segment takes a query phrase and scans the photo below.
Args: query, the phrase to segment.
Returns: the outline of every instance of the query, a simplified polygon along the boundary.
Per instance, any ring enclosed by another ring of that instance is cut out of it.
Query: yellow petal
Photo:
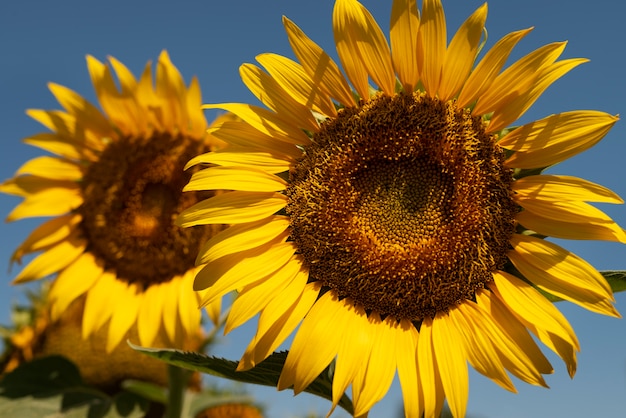
[[[579,201],[553,201],[549,199],[541,200],[537,197],[527,199],[516,196],[516,200],[525,210],[516,215],[517,220],[527,228],[542,234],[564,239],[595,239],[622,242],[626,243],[626,233],[605,213],[587,203]]]
[[[99,158],[93,151],[84,145],[76,144],[76,141],[68,141],[54,133],[38,133],[22,140],[25,143],[34,146],[49,152],[71,160],[80,161],[95,161]]]
[[[247,251],[223,257],[205,266],[197,275],[194,282],[193,290],[209,289],[205,298],[202,303],[206,304],[219,297],[229,292],[243,287],[251,283],[264,278],[276,272],[287,263],[296,250],[292,242],[277,242],[273,241],[264,246]]]
[[[247,348],[236,370],[249,370],[269,356],[293,331],[317,300],[321,287],[320,282],[306,283],[309,274],[300,272],[295,280],[266,306],[260,316],[257,333]]]
[[[560,175],[547,175],[543,174],[524,177],[513,182],[511,189],[518,195],[524,198],[531,198],[538,197],[542,200],[548,200],[556,202],[563,200],[580,200],[588,202],[624,203],[622,199],[615,193],[608,189],[595,183],[576,177]]]
[[[530,281],[544,291],[572,302],[593,311],[613,316],[620,316],[608,301],[613,299],[611,289],[602,275],[584,260],[553,243],[534,237],[523,235],[514,235],[510,240],[513,250],[509,252],[509,258],[516,268]]]
[[[52,216],[64,215],[83,204],[83,196],[79,185],[75,183],[70,183],[65,187],[52,187],[26,196],[25,200],[16,206],[7,216],[6,221],[9,222],[29,217]],[[44,179],[42,179],[41,183],[45,184]]]
[[[415,0],[394,0],[392,6],[390,25],[390,32],[391,54],[395,71],[406,92],[413,92],[419,81],[418,46],[419,12],[417,9]]]
[[[63,86],[53,83],[49,83],[48,87],[59,102],[70,114],[75,116],[82,123],[90,129],[104,137],[110,133],[111,129],[109,122],[98,109],[77,93]]]
[[[140,345],[147,347],[151,347],[161,329],[162,325],[164,298],[168,296],[164,291],[166,287],[161,284],[149,286],[143,293],[142,303],[140,304],[137,316],[137,328]]]
[[[227,190],[235,190],[257,192],[271,192],[284,190],[287,184],[283,179],[265,171],[249,168],[218,166],[199,170],[192,175],[188,183],[183,189],[183,191],[214,190],[218,189]]]
[[[293,144],[289,144],[281,141],[277,141],[271,137],[260,132],[248,124],[240,120],[234,120],[223,117],[208,130],[210,135],[232,146],[246,148],[257,151],[265,151],[274,152],[287,155],[293,158],[297,158],[302,155],[302,151]],[[230,116],[233,114],[224,114]]]
[[[573,111],[549,116],[545,118],[522,126],[510,132],[497,143],[504,148],[516,151],[506,162],[506,166],[522,168],[538,168],[550,166],[573,156],[593,146],[604,137],[619,118],[603,112],[593,111]]]
[[[14,252],[11,257],[11,262],[15,261],[20,262],[23,255],[38,251],[47,249],[52,246],[68,238],[82,218],[79,214],[68,214],[51,219],[34,229],[26,239]]]
[[[474,12],[463,24],[456,33],[451,41],[446,53],[441,76],[441,84],[439,87],[439,99],[446,102],[457,94],[466,81],[474,64],[477,54],[487,15],[487,4],[485,3]]]
[[[351,26],[352,26],[350,9],[354,9],[354,4],[348,1],[336,1],[333,10],[333,27],[334,39],[338,55],[345,73],[359,95],[364,100],[369,99],[369,91],[368,74],[356,45],[357,40]]]
[[[257,221],[271,216],[286,206],[287,200],[285,196],[279,193],[273,193],[269,192],[261,193],[234,191],[221,194],[202,201],[192,206],[181,213],[176,221],[176,224],[183,227],[205,224],[234,224]]]
[[[475,326],[481,328],[484,333],[491,341],[503,366],[522,381],[539,386],[548,387],[541,374],[553,373],[552,367],[537,345],[525,326],[491,291],[479,290],[476,295],[479,311],[475,313],[480,317],[480,322],[475,322]]]
[[[194,335],[200,326],[201,316],[200,304],[198,300],[198,295],[193,289],[193,284],[198,268],[187,271],[184,275],[177,294],[173,294],[172,297],[178,300],[178,314],[183,328],[187,335]]]
[[[192,78],[186,93],[186,106],[188,118],[188,132],[193,136],[199,138],[203,138],[207,128],[207,122],[201,107],[202,105],[202,98],[200,86],[198,79],[194,76]]]
[[[513,64],[500,74],[496,78],[489,88],[478,100],[472,112],[473,115],[484,115],[488,113],[505,109],[508,104],[516,98],[523,94],[530,88],[537,77],[537,73],[553,63],[558,58],[565,48],[565,42],[559,42],[546,45],[528,54]]]
[[[274,152],[263,151],[247,148],[231,146],[225,149],[198,155],[189,161],[185,166],[185,170],[197,164],[212,164],[231,167],[235,166],[240,167],[247,167],[262,170],[266,172],[275,174],[287,171],[291,167],[294,162],[293,158],[287,155]]]
[[[312,142],[307,135],[298,127],[292,125],[285,121],[278,115],[266,109],[246,104],[236,103],[226,103],[217,105],[203,105],[203,109],[213,109],[218,108],[231,112],[262,133],[276,139],[290,144],[299,145],[308,145]]]
[[[74,232],[67,239],[60,242],[36,257],[31,261],[24,268],[16,277],[13,282],[15,284],[36,280],[58,272],[65,268],[81,256],[84,252],[87,244],[85,240],[78,237],[78,233]]]
[[[333,403],[331,409],[331,413],[339,402],[347,388],[354,380],[364,366],[364,362],[370,355],[374,334],[371,329],[365,310],[359,306],[355,306],[351,299],[347,298],[338,302],[342,304],[341,314],[334,318],[335,323],[334,328],[337,332],[342,334],[343,338],[339,346],[332,381],[332,397]],[[359,393],[358,389],[355,393]]]
[[[392,323],[397,321],[393,318],[388,316],[384,322],[377,313],[373,312],[368,317],[368,331],[371,335],[371,350],[365,366],[362,358],[356,357],[349,360],[358,364],[359,372],[352,386],[353,392],[354,416],[361,416],[369,411],[375,403],[382,399],[389,389],[395,373],[397,361],[395,342],[395,331]],[[363,379],[358,379],[359,375],[363,375]]]
[[[265,244],[275,239],[286,231],[289,226],[289,218],[282,216],[272,216],[258,221],[233,225],[215,235],[205,243],[199,251],[196,264],[205,264],[224,256],[255,248]]]
[[[280,376],[278,384],[278,390],[282,390],[292,386],[295,394],[302,392],[330,363],[337,353],[343,336],[339,333],[333,332],[335,316],[340,315],[342,304],[337,300],[337,296],[334,291],[329,291],[319,298],[304,319],[292,343]]]
[[[301,65],[285,57],[275,54],[264,53],[257,56],[256,59],[268,72],[275,81],[279,85],[297,102],[314,111],[324,116],[336,116],[336,110],[328,94],[323,91],[320,86],[316,85],[309,75]],[[310,125],[311,129],[317,131],[319,128],[317,123]],[[311,114],[310,111],[308,117],[310,118]]]
[[[115,286],[111,283],[115,280],[111,273],[104,272],[87,292],[83,314],[82,325],[82,335],[83,339],[87,339],[91,335],[95,333],[110,319],[113,312],[114,305],[111,300],[117,297],[113,292]]]
[[[82,179],[85,170],[75,163],[71,161],[54,157],[47,156],[43,156],[29,160],[18,169],[15,175],[21,175],[28,174],[40,177],[59,180],[76,181]]]
[[[576,356],[575,352],[580,350],[579,344],[576,335],[565,317],[540,293],[525,282],[505,272],[494,272],[494,283],[489,287],[509,308],[512,313],[532,331],[545,344],[558,354],[565,362],[571,376],[576,371]]]
[[[484,311],[480,310],[476,304],[471,302],[465,302],[458,305],[456,309],[449,310],[450,319],[455,322],[455,327],[461,331],[460,335],[464,338],[464,343],[469,362],[478,372],[491,379],[505,389],[515,393],[516,389],[508,376],[496,350],[492,335],[486,329],[490,328],[485,322],[490,320],[485,318]]]
[[[58,276],[54,281],[49,293],[49,297],[52,305],[51,314],[52,321],[56,321],[75,299],[89,291],[90,289],[103,274],[103,262],[99,260],[91,253],[87,252],[82,254],[60,271]]]
[[[437,358],[437,364],[443,387],[453,416],[458,417],[464,417],[466,411],[469,388],[469,378],[466,360],[467,356],[460,339],[459,330],[454,326],[454,322],[450,319],[447,313],[439,312],[432,321],[432,338],[433,350]],[[456,308],[452,306],[451,310]]]
[[[169,340],[169,345],[170,345],[177,341],[177,334],[179,322],[178,307],[179,302],[178,298],[173,296],[178,294],[180,290],[182,279],[179,275],[170,279],[170,282],[165,282],[160,285],[162,287],[161,291],[163,296],[162,307],[162,317],[163,327]],[[197,309],[196,306],[190,306],[186,309]],[[155,317],[152,322],[157,322]]]
[[[356,0],[338,0],[333,11],[333,27],[335,31],[335,41],[340,58],[348,76],[352,80],[351,74],[356,74],[360,77],[361,70],[354,67],[363,67],[367,71],[364,82],[367,87],[367,73],[383,93],[392,96],[395,92],[395,76],[391,59],[391,55],[387,41],[382,31],[369,11]],[[353,83],[363,98],[367,99],[369,95],[363,95],[358,86],[353,80]],[[362,84],[362,79],[357,83]]]
[[[350,88],[337,65],[326,52],[310,39],[304,33],[300,28],[284,16],[283,21],[289,40],[291,46],[295,54],[314,84],[319,86],[326,94],[348,107],[355,106],[356,104]]]
[[[137,87],[137,80],[129,69],[121,62],[113,57],[109,56],[108,58],[115,72],[120,83],[120,86],[124,94],[129,94],[134,93]]]
[[[532,28],[510,33],[498,41],[485,55],[471,73],[464,84],[457,100],[457,106],[460,108],[467,107],[484,93],[490,87],[508,58],[512,50],[518,42],[532,30]]]
[[[251,92],[264,104],[279,115],[289,121],[292,125],[311,130],[317,130],[318,126],[313,114],[304,106],[298,102],[280,86],[275,79],[253,64],[242,64],[239,69],[241,78]]]
[[[115,289],[114,293],[116,297],[113,302],[115,306],[109,325],[109,329],[106,348],[107,352],[111,352],[122,340],[126,335],[129,329],[136,323],[139,310],[144,294],[139,290],[135,284],[128,285],[124,282],[117,279],[113,273],[108,279]],[[139,341],[131,341],[134,343],[139,344]]]
[[[587,59],[571,59],[557,62],[538,72],[536,79],[526,90],[512,100],[508,102],[506,106],[499,109],[495,112],[490,120],[487,132],[496,132],[504,128],[518,119],[539,97],[549,86],[559,78],[577,66],[588,61]]]
[[[247,285],[241,290],[233,303],[224,328],[224,333],[226,334],[250,319],[266,306],[274,296],[280,294],[284,288],[288,286],[291,282],[303,268],[301,259],[293,257],[285,265],[269,276],[256,281]]]
[[[444,390],[438,368],[436,355],[433,351],[432,330],[432,320],[429,318],[425,318],[422,323],[420,329],[420,335],[417,348],[417,362],[424,403],[424,416],[439,416],[443,407],[444,399]]]
[[[402,319],[395,327],[395,340],[398,375],[403,396],[405,413],[405,418],[417,418],[422,416],[423,410],[423,399],[421,393],[421,385],[419,379],[417,357],[417,349],[419,334],[414,325],[408,319]]]
[[[421,70],[421,79],[427,94],[432,97],[436,95],[439,89],[441,80],[442,69],[446,54],[447,37],[446,22],[443,8],[440,0],[424,0],[422,7],[422,18],[420,23],[418,47],[423,51],[424,61]]]

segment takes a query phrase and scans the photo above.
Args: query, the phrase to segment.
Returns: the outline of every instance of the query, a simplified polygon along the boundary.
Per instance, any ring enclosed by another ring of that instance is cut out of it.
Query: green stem
[[[168,374],[169,380],[168,389],[168,401],[166,408],[165,418],[180,418],[183,416],[184,402],[184,396],[188,382],[188,380],[191,374],[189,371],[173,365],[168,365]]]

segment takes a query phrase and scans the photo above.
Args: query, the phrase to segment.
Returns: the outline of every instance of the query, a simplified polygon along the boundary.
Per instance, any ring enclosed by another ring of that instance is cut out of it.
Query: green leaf
[[[129,379],[124,381],[123,381],[121,385],[123,389],[129,392],[151,401],[163,404],[167,404],[167,389],[162,386],[149,382]]]
[[[626,270],[610,270],[608,271],[601,271],[600,273],[602,274],[609,284],[614,293],[624,291],[626,290]]]
[[[221,358],[211,357],[198,353],[181,351],[173,349],[163,349],[145,348],[128,343],[134,349],[170,364],[183,368],[241,382],[276,387],[281,372],[288,352],[275,353],[249,371],[236,371],[237,362]],[[332,381],[330,375],[328,366],[304,391],[332,401]],[[338,404],[352,415],[353,407],[349,398],[344,394]]]

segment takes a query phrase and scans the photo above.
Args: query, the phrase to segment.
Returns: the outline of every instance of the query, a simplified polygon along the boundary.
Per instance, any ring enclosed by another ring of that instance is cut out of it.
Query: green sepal
[[[287,351],[274,353],[250,370],[246,371],[236,371],[238,362],[193,352],[188,352],[172,349],[160,349],[140,347],[128,342],[131,347],[136,350],[175,366],[220,377],[239,382],[276,387],[288,353]],[[304,391],[326,399],[332,401],[332,381],[328,366]],[[338,404],[349,413],[353,413],[352,401],[344,394]]]

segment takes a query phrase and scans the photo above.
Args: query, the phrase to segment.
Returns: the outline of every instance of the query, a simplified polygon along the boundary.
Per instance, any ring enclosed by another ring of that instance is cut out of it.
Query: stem
[[[191,373],[188,371],[173,365],[168,365],[168,375],[169,379],[168,390],[168,402],[166,406],[165,418],[181,418],[182,416],[184,405],[184,396],[189,378]]]

